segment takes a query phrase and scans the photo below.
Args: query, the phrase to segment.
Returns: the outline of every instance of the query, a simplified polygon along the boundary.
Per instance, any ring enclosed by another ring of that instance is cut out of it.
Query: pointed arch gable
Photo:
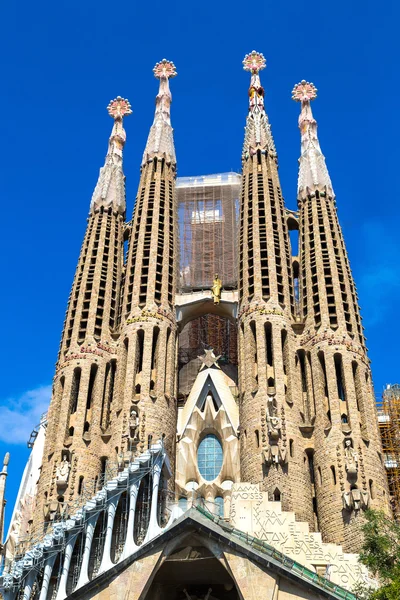
[[[227,378],[221,369],[215,368],[207,368],[200,371],[197,376],[185,405],[178,416],[178,434],[182,435],[190,419],[193,412],[196,407],[201,410],[204,405],[207,394],[211,392],[218,407],[219,408],[223,407],[234,430],[236,431],[239,425],[239,415],[238,408],[229,385]]]

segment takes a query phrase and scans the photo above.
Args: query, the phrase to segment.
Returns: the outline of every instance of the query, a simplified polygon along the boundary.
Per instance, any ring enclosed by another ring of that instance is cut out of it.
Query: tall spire
[[[310,103],[317,95],[317,89],[313,84],[303,80],[298,84],[294,86],[292,93],[292,99],[301,103],[301,112],[299,118],[299,126],[301,133],[301,155],[299,161],[298,192],[298,196],[312,194],[317,189],[322,190],[326,187],[329,194],[334,195],[331,181],[323,155],[320,146],[317,133],[317,123],[313,116]]]
[[[173,62],[164,59],[155,65],[153,71],[156,78],[160,81],[158,94],[156,98],[156,107],[154,120],[152,124],[143,156],[142,165],[154,157],[165,157],[167,161],[175,164],[176,160],[173,136],[173,131],[170,118],[170,107],[172,100],[172,96],[169,87],[169,79],[177,75],[176,69]]]
[[[92,197],[90,212],[96,212],[102,207],[106,209],[111,206],[116,213],[124,214],[126,209],[124,176],[122,168],[122,153],[126,138],[126,133],[123,127],[123,117],[132,113],[131,107],[129,101],[119,96],[110,102],[107,108],[109,115],[115,120],[109,141],[108,150],[105,161],[105,165],[101,168],[98,181]]]
[[[262,53],[258,53],[254,49],[251,53],[246,55],[243,61],[243,69],[251,72],[251,79],[249,91],[249,113],[247,119],[245,130],[245,136],[242,156],[242,160],[246,160],[250,155],[254,155],[259,150],[276,158],[276,150],[264,104],[264,97],[265,93],[260,81],[259,72],[266,67],[266,60]]]

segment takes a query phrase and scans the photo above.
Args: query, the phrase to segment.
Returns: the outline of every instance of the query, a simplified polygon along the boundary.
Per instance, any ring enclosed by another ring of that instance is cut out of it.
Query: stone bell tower
[[[35,516],[35,523],[52,519],[80,494],[85,483],[90,481],[92,486],[101,474],[105,461],[110,455],[110,447],[107,443],[110,438],[111,407],[116,369],[116,340],[119,299],[123,269],[123,239],[125,227],[125,186],[122,165],[122,153],[126,138],[123,122],[123,117],[131,113],[130,103],[119,96],[109,104],[108,111],[114,122],[104,166],[100,170],[99,178],[92,197],[86,231],[70,295],[53,386],[53,393],[48,415],[48,422],[41,476],[39,480]]]
[[[129,442],[135,449],[142,451],[158,439],[164,439],[165,446],[172,462],[175,452],[176,418],[176,403],[175,376],[177,328],[175,318],[175,300],[178,248],[178,231],[175,187],[176,171],[176,160],[170,116],[171,94],[168,81],[177,74],[173,63],[164,59],[155,66],[154,73],[160,83],[157,97],[154,121],[149,134],[142,161],[140,182],[130,232],[121,313],[120,370],[123,378],[121,382],[120,406],[126,418],[116,433],[122,440],[128,417],[136,430],[130,432],[130,440],[124,437],[126,446]]]
[[[342,544],[347,551],[358,551],[360,541],[360,525],[362,510],[368,507],[388,510],[388,493],[381,448],[369,360],[367,356],[356,291],[336,210],[336,202],[331,181],[319,143],[316,123],[311,110],[311,101],[316,98],[316,89],[313,84],[303,81],[293,88],[293,99],[301,103],[299,126],[301,133],[301,154],[299,162],[298,199],[300,230],[300,274],[302,319],[304,323],[304,332],[301,338],[305,365],[301,367],[304,387],[311,400],[315,417],[313,462],[315,474],[315,489],[320,530],[325,540]]]
[[[261,484],[262,489],[268,491],[271,500],[282,500],[284,510],[295,510],[299,518],[310,522],[314,523],[308,466],[302,460],[303,442],[299,427],[302,423],[297,387],[295,383],[295,334],[291,326],[294,313],[294,299],[291,256],[287,220],[278,173],[277,154],[264,104],[264,89],[261,84],[259,74],[266,64],[263,54],[254,51],[243,60],[244,69],[250,72],[249,106],[242,157],[243,168],[240,207],[239,254],[239,364],[241,455],[241,480]]]

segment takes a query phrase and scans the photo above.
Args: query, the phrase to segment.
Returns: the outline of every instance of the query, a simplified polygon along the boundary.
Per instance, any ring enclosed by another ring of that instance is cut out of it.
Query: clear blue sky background
[[[243,2],[221,0],[107,3],[102,0],[84,0],[25,2],[3,2],[0,9],[0,54],[1,58],[0,135],[2,292],[0,296],[1,333],[0,458],[8,448],[11,453],[8,485],[9,517],[27,454],[26,439],[47,405],[66,304],[84,232],[90,199],[105,153],[112,122],[105,109],[110,99],[120,95],[130,99],[134,113],[126,121],[125,173],[127,177],[128,212],[130,216],[137,187],[141,155],[152,120],[157,83],[152,74],[153,65],[164,57],[175,61],[179,75],[171,84],[173,97],[172,114],[180,176],[239,170],[247,103],[248,75],[241,69],[243,56],[255,48],[266,55],[268,66],[262,74],[267,106],[279,155],[281,183],[288,208],[296,208],[297,159],[299,154],[298,107],[290,98],[293,85],[302,79],[315,82],[320,94],[312,107],[319,124],[320,139],[336,192],[339,215],[359,292],[377,392],[387,383],[399,381],[398,300],[400,289],[398,266],[400,243],[397,230],[399,151],[398,7],[395,2],[374,3],[370,0]]]

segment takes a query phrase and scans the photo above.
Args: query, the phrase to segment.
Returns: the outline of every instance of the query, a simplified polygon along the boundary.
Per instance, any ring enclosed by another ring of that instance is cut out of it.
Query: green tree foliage
[[[366,522],[363,526],[364,542],[360,555],[360,560],[379,581],[380,585],[379,589],[373,589],[363,586],[359,586],[355,591],[361,600],[400,600],[400,525],[391,520],[381,511],[368,510],[365,514],[366,518]]]

